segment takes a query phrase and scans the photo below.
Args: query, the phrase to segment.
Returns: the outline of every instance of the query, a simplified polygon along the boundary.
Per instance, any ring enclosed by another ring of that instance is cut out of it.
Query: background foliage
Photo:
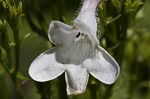
[[[51,20],[59,20],[71,24],[71,20],[73,20],[77,13],[76,11],[80,8],[80,0],[21,0],[23,1],[15,0],[0,0],[0,99],[150,99],[150,45],[149,47],[150,39],[150,9],[149,11],[150,0],[144,1],[146,0],[104,0],[99,6],[98,14],[99,22],[99,30],[98,34],[101,45],[116,59],[119,64],[121,68],[120,75],[118,79],[114,84],[110,85],[106,85],[98,81],[90,76],[86,92],[80,95],[76,96],[67,96],[64,75],[54,80],[47,82],[43,83],[39,83],[34,81],[29,77],[28,73],[28,69],[32,61],[41,53],[45,50],[53,46],[49,41],[47,36],[47,32],[49,24]]]

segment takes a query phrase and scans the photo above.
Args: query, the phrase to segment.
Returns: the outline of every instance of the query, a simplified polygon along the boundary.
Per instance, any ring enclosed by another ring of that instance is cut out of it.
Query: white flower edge
[[[67,89],[65,90],[67,90],[67,94],[70,95],[75,95],[83,93],[86,89],[86,88],[88,81],[89,77],[89,73],[87,72],[86,68],[85,68],[80,65],[70,64],[65,66],[67,67],[65,74],[65,77]]]
[[[85,60],[83,63],[85,67],[89,72],[89,73],[100,81],[106,84],[111,84],[115,82],[118,77],[120,72],[120,68],[118,64],[115,60],[105,49],[100,46],[98,46],[96,50],[96,56],[93,57],[93,58]]]
[[[55,55],[55,51],[57,50],[57,47],[55,47],[46,51],[36,58],[32,63],[29,69],[29,75],[32,76],[30,77],[36,81],[41,82],[43,82],[48,81],[54,79],[59,76],[64,72],[65,72],[65,77],[67,85],[67,93],[68,95],[73,94],[79,94],[84,92],[85,91],[88,80],[88,76],[89,76],[88,72],[100,81],[107,84],[112,84],[117,78],[119,74],[120,70],[120,69],[116,61],[110,56],[108,52],[101,47],[100,46],[97,48],[97,52],[96,56],[91,59],[88,59],[83,62],[84,63],[80,65],[70,64],[62,64],[58,62]]]
[[[31,64],[29,68],[29,74],[33,80],[40,82],[43,82],[48,81],[54,79],[59,76],[65,71],[65,66],[64,68],[63,64],[57,62],[55,55],[55,50],[56,52],[57,47],[53,47],[55,48],[49,49],[47,50],[37,57]]]

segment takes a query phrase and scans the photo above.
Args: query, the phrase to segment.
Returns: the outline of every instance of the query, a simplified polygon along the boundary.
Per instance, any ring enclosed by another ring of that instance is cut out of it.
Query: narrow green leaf
[[[30,36],[30,33],[26,34],[23,38],[20,39],[20,43],[28,37]]]
[[[0,46],[0,61],[2,61],[6,59],[7,55],[6,51],[5,50],[5,49]]]
[[[143,2],[139,1],[135,1],[132,5],[132,9],[137,9],[139,6],[143,4]]]
[[[16,77],[21,80],[26,80],[28,78],[26,77],[22,74],[19,72],[18,71]]]
[[[17,8],[17,12],[18,14],[22,14],[22,2],[20,1]]]

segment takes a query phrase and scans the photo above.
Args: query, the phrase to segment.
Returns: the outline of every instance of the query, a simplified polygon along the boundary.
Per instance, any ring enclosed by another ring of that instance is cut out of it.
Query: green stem
[[[51,97],[51,91],[50,93],[51,89],[51,86],[50,88],[51,83],[49,82],[36,82],[36,87],[37,85],[38,92],[41,96],[41,98],[39,99],[50,99]]]
[[[97,99],[97,84],[90,84],[89,86],[91,95],[91,99]]]
[[[14,82],[17,87],[17,80],[16,76],[18,71],[19,71],[20,63],[20,48],[19,35],[19,30],[13,30],[14,41],[15,45],[15,64],[13,68],[13,76],[12,74]]]
[[[112,92],[114,84],[111,85],[107,87],[104,95],[102,99],[108,99],[112,96],[113,92]]]
[[[58,86],[59,92],[58,90],[59,94],[59,99],[62,99],[63,96],[63,99],[68,99],[66,91],[66,86],[65,79],[65,75],[64,74],[60,76],[59,79]]]
[[[18,84],[17,77],[16,76],[19,70],[20,66],[20,45],[19,34],[19,30],[13,30],[14,41],[15,45],[15,64],[13,68],[13,71],[11,77],[12,75],[12,79],[15,85],[18,98],[21,99],[23,98],[21,91],[22,90],[16,89],[18,88]]]
[[[16,8],[16,5],[15,0],[12,0],[12,2],[15,8]]]

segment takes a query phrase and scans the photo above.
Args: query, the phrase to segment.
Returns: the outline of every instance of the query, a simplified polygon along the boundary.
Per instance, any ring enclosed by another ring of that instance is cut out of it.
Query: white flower
[[[89,76],[89,73],[100,81],[104,83],[109,84],[113,83],[117,78],[119,73],[119,67],[116,61],[100,46],[98,40],[96,36],[97,28],[97,24],[95,14],[95,9],[99,2],[99,0],[84,0],[83,5],[79,14],[75,20],[73,21],[73,25],[71,26],[65,24],[59,21],[51,21],[48,33],[49,40],[56,45],[55,47],[44,52],[33,61],[29,69],[29,76],[36,81],[43,82],[48,81],[54,79],[59,76],[63,73],[65,72],[65,76],[67,87],[67,93],[68,95],[73,94],[77,94],[82,93],[85,91]]]

